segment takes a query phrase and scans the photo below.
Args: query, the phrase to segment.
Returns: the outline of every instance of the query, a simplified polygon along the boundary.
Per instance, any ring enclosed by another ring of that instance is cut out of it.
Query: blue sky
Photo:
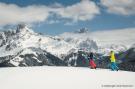
[[[42,32],[40,33],[55,35],[60,34],[64,32],[68,32],[77,30],[83,27],[85,27],[89,29],[90,31],[109,30],[121,29],[128,28],[134,28],[135,26],[135,9],[133,0],[114,0],[109,2],[109,0],[0,0],[0,6],[4,9],[0,11],[3,11],[3,13],[10,13],[6,16],[7,15],[0,14],[0,21],[1,19],[0,26],[3,27],[8,25],[12,25],[22,22],[31,24],[33,29],[38,32]],[[20,15],[21,12],[24,17],[24,21],[20,16],[18,18],[16,17],[9,18],[10,16],[14,16]],[[34,16],[32,17],[28,15],[30,15],[29,11],[33,11],[31,12],[35,11],[35,17]],[[8,7],[12,9],[7,12],[6,11]],[[85,5],[89,7],[85,9],[87,10],[85,11],[84,12]],[[42,10],[46,12],[43,13],[43,15],[41,15]],[[11,19],[10,21],[6,20],[7,17],[9,17],[7,18]],[[12,18],[15,18],[15,21],[13,21],[12,22]],[[83,14],[80,14],[80,11],[82,10]],[[37,19],[33,21],[34,17],[35,18]],[[70,15],[70,12],[74,12],[72,13]],[[38,16],[42,18],[37,18]],[[117,2],[120,1],[121,1],[121,3]],[[25,10],[26,10],[29,9],[25,12],[24,9]],[[17,14],[12,14],[12,13],[16,13]],[[30,9],[27,7],[31,7],[30,8]],[[79,10],[79,11],[76,10],[80,9]],[[26,12],[26,15],[25,17],[25,14]],[[13,5],[15,6],[10,6]],[[62,10],[64,9],[65,11]],[[13,10],[14,12],[11,11]],[[11,13],[8,12],[10,11]],[[115,6],[115,10],[114,8]],[[41,9],[41,13],[40,11]]]

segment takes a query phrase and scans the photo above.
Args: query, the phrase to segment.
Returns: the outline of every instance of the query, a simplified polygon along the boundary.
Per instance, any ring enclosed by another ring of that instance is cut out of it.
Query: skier
[[[96,69],[96,65],[93,59],[93,52],[91,52],[88,57],[89,61],[89,65],[92,69]]]
[[[118,70],[116,71],[120,70],[119,69],[117,65],[116,64],[116,60],[115,56],[114,51],[111,51],[110,54],[111,68],[112,71]]]

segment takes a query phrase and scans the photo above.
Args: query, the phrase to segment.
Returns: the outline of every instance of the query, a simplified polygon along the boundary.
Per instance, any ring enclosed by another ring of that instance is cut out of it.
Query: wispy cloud
[[[63,18],[71,19],[76,22],[76,21],[80,21],[78,20],[83,21],[90,20],[96,15],[100,13],[99,9],[94,2],[87,0],[82,0],[81,2],[73,5],[61,8],[56,9],[54,12],[58,15]]]
[[[135,1],[133,0],[101,0],[101,4],[106,7],[107,7],[107,11],[110,13],[118,14],[123,15],[134,15],[135,13]]]
[[[30,23],[39,21],[43,21],[47,19],[49,16],[49,8],[45,6],[35,6],[35,5],[24,7],[20,7],[14,4],[10,4],[0,3],[0,25],[13,24],[19,23],[21,22]]]
[[[45,22],[47,22],[47,24],[49,24],[60,23],[60,21],[58,20],[49,20]]]
[[[58,20],[63,19],[69,19],[73,21],[74,22],[90,20],[96,15],[100,13],[100,11],[99,9],[94,2],[87,0],[82,0],[82,1],[77,3],[70,6],[64,6],[58,3],[53,4],[49,6],[43,5],[31,5],[26,7],[22,7],[18,6],[15,4],[10,4],[0,3],[0,25],[14,24],[21,23],[28,23],[39,22],[48,21],[48,17],[49,18],[53,16],[53,18],[61,18]],[[59,21],[52,21],[51,19],[50,24],[56,23]]]

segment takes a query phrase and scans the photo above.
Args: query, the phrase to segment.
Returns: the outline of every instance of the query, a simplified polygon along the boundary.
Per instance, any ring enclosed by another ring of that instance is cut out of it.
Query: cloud
[[[77,3],[73,5],[61,8],[56,9],[55,12],[56,14],[63,18],[71,19],[75,22],[80,21],[92,20],[90,19],[94,18],[94,16],[100,13],[99,9],[94,2],[87,0],[83,0],[79,3]]]
[[[24,7],[20,7],[14,4],[10,4],[0,3],[0,25],[13,24],[19,23],[23,22],[28,23],[40,21],[42,21],[46,20],[49,16],[49,12],[48,10],[49,8],[45,6],[35,6],[35,5]]]
[[[68,21],[63,24],[66,26],[76,25],[76,22],[70,21]]]
[[[59,23],[61,22],[58,20],[50,20],[46,21],[47,23],[48,24],[53,24],[56,23],[54,24]]]
[[[135,13],[135,1],[133,0],[101,0],[101,5],[105,6],[106,8],[107,6],[107,12],[116,14],[125,15],[134,15]]]
[[[88,0],[84,0],[69,6],[64,6],[58,3],[55,3],[49,6],[43,5],[31,5],[26,7],[22,7],[18,6],[15,4],[10,4],[0,3],[0,25],[15,24],[22,23],[26,23],[43,22],[48,21],[48,19],[52,18],[56,18],[60,20],[63,19],[69,19],[75,22],[82,21],[90,20],[95,17],[95,15],[99,14],[100,13],[99,9],[94,2]],[[51,20],[50,22],[52,22],[49,24],[52,24],[56,22]]]

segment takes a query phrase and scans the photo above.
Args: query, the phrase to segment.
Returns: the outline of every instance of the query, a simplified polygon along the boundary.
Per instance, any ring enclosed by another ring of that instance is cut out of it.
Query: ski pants
[[[114,70],[112,71],[117,70],[119,69],[115,62],[111,62],[111,70]]]
[[[90,67],[94,69],[96,68],[96,65],[93,59],[90,59],[89,64]]]

